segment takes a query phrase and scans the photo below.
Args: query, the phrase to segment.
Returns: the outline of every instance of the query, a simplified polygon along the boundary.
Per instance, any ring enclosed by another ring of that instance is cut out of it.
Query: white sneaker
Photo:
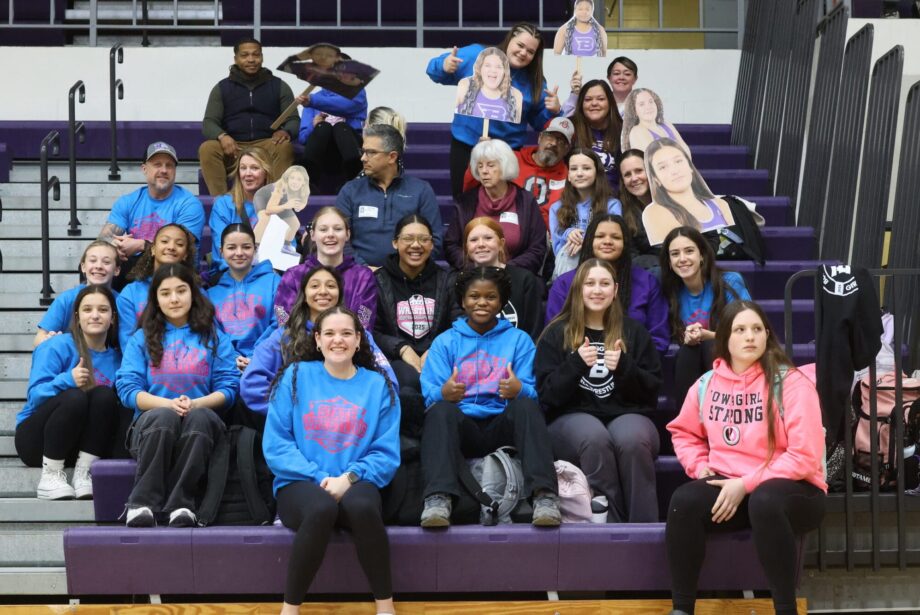
[[[191,527],[197,525],[197,517],[189,508],[180,508],[171,512],[169,518],[169,526],[176,528]]]
[[[74,488],[68,483],[66,474],[63,469],[59,470],[43,467],[40,479],[37,488],[37,498],[47,500],[59,500],[74,499],[75,495]]]
[[[76,465],[74,472],[72,485],[74,489],[76,499],[93,499],[93,488],[89,465]]]
[[[130,508],[127,510],[126,525],[129,527],[153,527],[155,524],[155,519],[152,510],[148,507],[143,506],[141,507]]]

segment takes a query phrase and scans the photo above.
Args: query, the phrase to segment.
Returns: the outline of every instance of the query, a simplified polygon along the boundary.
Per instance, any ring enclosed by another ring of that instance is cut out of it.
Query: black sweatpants
[[[421,442],[421,458],[425,484],[424,495],[449,494],[459,497],[461,490],[458,474],[459,451],[466,458],[484,457],[501,446],[513,445],[520,453],[524,478],[523,497],[529,497],[534,491],[547,490],[557,494],[558,489],[550,439],[543,414],[536,399],[518,398],[509,402],[502,413],[485,419],[475,419],[464,414],[457,404],[444,401],[436,403],[427,410]]]
[[[361,169],[360,152],[362,141],[361,135],[344,121],[333,124],[322,122],[313,129],[304,146],[303,163],[314,183],[322,177],[328,177],[330,185],[323,185],[331,189],[338,188],[347,181],[357,176]]]
[[[277,493],[278,513],[283,524],[295,532],[285,588],[284,601],[289,604],[300,605],[323,560],[334,527],[349,529],[352,533],[359,561],[371,587],[375,600],[383,600],[392,597],[392,588],[388,539],[382,518],[382,506],[378,489],[370,482],[360,481],[352,485],[338,503],[322,487],[311,481],[299,481],[283,486]]]
[[[674,396],[676,407],[680,410],[690,388],[701,375],[712,369],[714,350],[714,341],[708,340],[696,345],[681,345],[675,357],[674,370]]]
[[[463,193],[463,181],[465,172],[469,167],[472,149],[474,149],[470,146],[452,137],[450,145],[449,160],[451,186],[452,194],[455,200]]]
[[[413,438],[420,438],[424,421],[425,407],[424,399],[421,392],[420,374],[411,364],[399,359],[389,361],[399,385],[399,395],[401,410],[401,418],[400,433]]]
[[[171,408],[162,407],[143,412],[131,427],[129,438],[130,453],[137,461],[135,483],[127,502],[128,507],[148,506],[155,512],[169,513],[181,507],[196,511],[196,499],[207,475],[209,458],[220,437],[225,437],[225,423],[213,410],[206,408],[195,408],[182,418]]]
[[[80,450],[99,457],[105,457],[109,455],[119,418],[120,403],[113,389],[105,386],[98,386],[87,392],[74,387],[64,391],[39,405],[32,414],[16,427],[14,441],[17,452],[22,462],[31,467],[42,467],[42,456],[52,459],[63,459],[70,463],[75,459]]]
[[[674,608],[693,614],[699,574],[704,560],[707,533],[751,528],[759,559],[768,579],[776,613],[782,615],[795,614],[796,536],[818,528],[824,515],[825,493],[809,482],[784,479],[771,479],[762,483],[744,499],[732,519],[718,524],[712,523],[712,509],[721,489],[706,482],[720,476],[688,482],[674,492],[669,507],[666,530],[666,543],[672,582],[672,600]]]

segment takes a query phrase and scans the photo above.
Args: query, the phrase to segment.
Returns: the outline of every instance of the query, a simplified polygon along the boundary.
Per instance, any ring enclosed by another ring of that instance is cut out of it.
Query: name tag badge
[[[566,180],[549,180],[549,186],[551,190],[559,190],[564,188]]]
[[[519,225],[518,216],[516,212],[504,212],[500,214],[499,223],[506,223],[510,224]]]
[[[374,206],[364,205],[360,205],[358,211],[358,218],[378,218],[378,207]]]

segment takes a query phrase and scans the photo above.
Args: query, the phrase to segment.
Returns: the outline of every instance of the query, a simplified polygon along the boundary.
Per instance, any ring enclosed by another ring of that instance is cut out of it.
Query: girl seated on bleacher
[[[229,336],[236,351],[236,366],[242,372],[248,364],[256,342],[265,330],[273,325],[274,317],[273,302],[281,278],[274,272],[270,261],[263,261],[254,265],[255,239],[252,228],[248,225],[234,223],[225,227],[220,237],[222,263],[215,276],[211,278],[207,294],[215,309],[217,320],[224,332]]]
[[[116,375],[116,386],[121,403],[135,411],[135,420],[129,431],[129,451],[137,461],[135,483],[127,502],[126,522],[129,527],[148,527],[155,525],[155,514],[167,514],[170,527],[188,527],[197,524],[196,503],[202,481],[207,473],[209,457],[225,430],[222,416],[235,400],[239,384],[239,373],[234,363],[235,352],[229,338],[216,327],[214,308],[200,289],[197,274],[187,266],[178,263],[159,266],[151,281],[147,304],[140,320],[141,328],[132,335],[124,350],[124,359]]]
[[[672,230],[665,238],[660,255],[660,264],[662,272],[662,291],[669,305],[671,330],[675,339],[680,346],[675,359],[674,392],[676,405],[682,404],[692,383],[712,366],[715,330],[725,306],[738,299],[751,300],[741,274],[724,271],[716,265],[715,255],[710,245],[699,231],[691,227],[683,226]]]
[[[551,445],[543,415],[539,407],[533,374],[535,347],[529,336],[498,315],[510,295],[511,282],[503,268],[477,267],[458,274],[456,285],[457,298],[467,315],[454,321],[452,328],[436,338],[429,351],[421,376],[423,394],[428,405],[421,442],[421,459],[424,476],[424,508],[421,518],[422,527],[444,527],[450,524],[453,498],[461,494],[457,468],[464,456],[483,457],[502,445],[513,445],[518,451],[522,462],[525,490],[521,497],[533,497],[533,525],[557,526],[561,523]]]
[[[336,207],[328,206],[319,209],[311,222],[307,251],[309,255],[303,263],[287,270],[283,276],[275,298],[275,310],[278,324],[283,325],[290,316],[305,274],[320,265],[335,268],[344,280],[344,305],[359,316],[365,329],[373,329],[377,305],[377,287],[371,270],[355,261],[353,256],[345,253],[345,246],[352,235],[347,220]]]
[[[678,417],[668,425],[676,455],[692,481],[681,486],[673,493],[668,510],[666,540],[672,584],[673,614],[693,613],[699,574],[704,558],[707,533],[752,528],[754,542],[771,590],[775,611],[779,615],[796,614],[795,583],[798,568],[796,536],[818,528],[824,513],[826,486],[824,471],[824,440],[820,403],[814,384],[796,369],[783,350],[762,309],[755,303],[742,299],[726,307],[715,332],[715,362],[713,368],[690,389]]]
[[[562,310],[549,325],[538,342],[535,366],[540,402],[546,412],[555,456],[576,464],[583,470],[595,494],[606,496],[609,506],[608,519],[613,522],[658,522],[655,463],[660,447],[657,429],[647,414],[656,408],[661,378],[660,360],[650,335],[642,324],[624,315],[618,300],[614,269],[607,262],[592,257],[580,265]]]
[[[152,242],[142,254],[129,276],[132,281],[122,289],[116,300],[119,316],[119,345],[124,349],[132,335],[138,327],[139,320],[147,304],[151,277],[160,266],[167,264],[182,263],[194,271],[196,265],[194,236],[184,227],[178,224],[173,223],[162,226],[156,233]]]
[[[20,458],[27,466],[43,468],[37,488],[37,498],[51,500],[93,498],[90,466],[94,460],[108,455],[119,420],[119,401],[112,387],[121,357],[117,337],[117,316],[113,292],[108,286],[91,284],[78,292],[71,308],[69,330],[47,340],[34,350],[25,407],[16,416],[15,447]],[[76,459],[72,486],[68,483],[64,469],[65,463],[72,463]]]
[[[212,270],[216,270],[218,264],[222,263],[219,240],[226,226],[235,223],[244,223],[254,228],[259,221],[253,203],[254,195],[260,188],[273,181],[270,158],[264,150],[256,146],[249,146],[242,150],[231,174],[234,179],[232,187],[228,193],[219,196],[214,200],[208,221],[212,246],[211,254],[212,260]]]
[[[597,258],[610,264],[616,273],[617,299],[628,316],[639,322],[650,332],[656,349],[661,353],[666,352],[670,338],[668,323],[668,307],[658,281],[642,267],[632,264],[631,240],[626,222],[620,215],[605,214],[593,218],[586,230],[579,261]],[[563,306],[576,272],[570,271],[558,277],[550,288],[546,305],[546,322],[555,318]]]
[[[38,329],[33,342],[33,346],[37,346],[50,337],[57,334],[65,332],[69,329],[75,299],[78,293],[88,285],[99,285],[111,288],[113,278],[118,274],[120,269],[117,250],[112,244],[101,240],[95,240],[86,247],[80,260],[79,268],[85,282],[61,293],[57,296],[41,320],[38,324]],[[118,294],[113,291],[113,295],[117,298]]]
[[[289,561],[282,614],[296,614],[321,563],[335,527],[350,529],[359,560],[372,591],[378,613],[394,613],[388,537],[383,523],[380,490],[391,481],[400,463],[399,425],[401,412],[398,399],[387,377],[380,371],[356,314],[338,305],[318,314],[312,333],[304,327],[292,328],[284,346],[285,365],[272,387],[263,444],[266,461],[275,476],[274,487],[281,522],[295,532]]]

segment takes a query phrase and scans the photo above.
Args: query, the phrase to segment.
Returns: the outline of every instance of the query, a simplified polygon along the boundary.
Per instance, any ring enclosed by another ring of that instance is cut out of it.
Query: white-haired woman
[[[516,157],[508,144],[500,140],[492,139],[478,143],[472,150],[470,165],[471,174],[481,185],[462,194],[455,204],[455,212],[446,232],[444,242],[447,260],[454,269],[462,269],[464,265],[464,253],[463,232],[468,222],[474,218],[484,216],[494,219],[502,228],[505,238],[505,248],[509,258],[508,263],[539,274],[546,252],[546,227],[538,206],[530,192],[521,189],[512,182],[519,174],[519,166]]]

